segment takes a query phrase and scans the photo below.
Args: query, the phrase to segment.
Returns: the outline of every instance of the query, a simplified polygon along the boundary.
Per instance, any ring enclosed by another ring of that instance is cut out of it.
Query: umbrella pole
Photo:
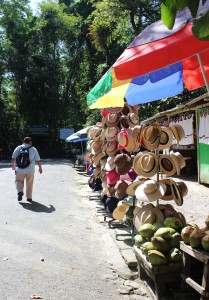
[[[208,94],[209,94],[209,85],[206,74],[204,67],[202,63],[202,59],[201,58],[200,53],[198,53],[197,56],[200,66],[204,80],[205,84]]]

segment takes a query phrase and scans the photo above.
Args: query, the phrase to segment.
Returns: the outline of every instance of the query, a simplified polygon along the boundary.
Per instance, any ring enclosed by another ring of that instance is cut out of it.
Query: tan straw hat
[[[150,125],[145,128],[143,132],[143,143],[145,148],[151,150],[156,150],[159,146],[162,129],[161,128],[157,123]]]
[[[137,114],[133,113],[128,113],[127,118],[128,123],[131,128],[137,125],[139,125],[139,116]]]
[[[155,181],[151,179],[147,180],[139,186],[136,189],[135,194],[138,201],[147,202],[151,202],[159,199],[164,195],[166,190],[166,186],[164,183],[160,183]]]
[[[134,170],[137,174],[147,178],[147,177],[151,177],[155,175],[157,173],[158,167],[158,159],[156,154],[151,152],[146,152],[139,152],[133,162],[133,166]]]
[[[162,126],[161,127],[162,130],[160,140],[159,149],[161,149],[161,150],[169,148],[172,144],[173,138],[172,132],[168,127]]]
[[[176,167],[177,172],[178,176],[180,173],[180,169],[184,168],[186,165],[186,163],[184,157],[179,153],[181,152],[176,152],[170,151],[170,155],[172,158]]]
[[[119,201],[118,205],[117,206],[113,212],[112,217],[113,215],[113,218],[117,220],[121,220],[122,221],[124,217],[126,212],[128,211],[129,207],[129,205],[123,204],[122,201]]]
[[[176,164],[175,164],[173,159],[170,155],[166,154],[163,154],[159,156],[159,162],[160,170],[162,173],[168,175],[166,176],[171,176],[175,174],[177,170],[176,168]]]
[[[173,123],[170,123],[169,126],[177,142],[178,145],[179,141],[181,141],[181,139],[185,138],[185,133],[183,127],[181,125]]]
[[[135,196],[135,192],[136,188],[146,180],[147,180],[147,178],[139,177],[139,176],[130,184],[128,185],[130,186],[128,186],[126,191],[127,195],[131,196]]]
[[[120,114],[118,113],[109,113],[106,118],[106,126],[111,127],[117,126],[119,124],[120,118]]]
[[[123,107],[109,107],[104,109],[106,110],[106,111],[110,113],[120,113],[123,109]]]
[[[107,127],[106,134],[106,140],[109,142],[117,140],[117,136],[120,130],[118,126],[113,126],[115,127]]]

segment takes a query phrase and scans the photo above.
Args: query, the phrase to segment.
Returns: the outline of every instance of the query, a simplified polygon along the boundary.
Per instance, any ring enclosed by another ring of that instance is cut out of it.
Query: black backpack
[[[30,165],[29,150],[31,147],[31,146],[27,148],[21,147],[21,148],[18,154],[16,159],[16,163],[18,167],[23,169],[29,166]]]

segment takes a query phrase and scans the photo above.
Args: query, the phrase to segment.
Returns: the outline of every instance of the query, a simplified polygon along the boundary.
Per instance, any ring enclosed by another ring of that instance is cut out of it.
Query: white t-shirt
[[[16,167],[16,172],[25,173],[35,173],[35,162],[40,160],[40,157],[38,152],[36,148],[32,146],[28,151],[29,151],[30,165],[27,167],[23,169],[18,167]],[[12,158],[16,158],[17,157],[19,152],[22,147],[27,148],[31,145],[24,143],[21,145],[17,146],[12,155]]]

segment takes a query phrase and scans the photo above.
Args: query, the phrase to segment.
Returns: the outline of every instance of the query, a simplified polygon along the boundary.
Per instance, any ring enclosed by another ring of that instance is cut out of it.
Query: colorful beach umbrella
[[[180,94],[183,90],[183,84],[185,84],[188,90],[193,90],[206,85],[209,91],[208,79],[209,77],[209,41],[198,41],[191,32],[192,22],[190,10],[186,9],[184,11],[180,11],[177,15],[174,27],[171,31],[163,24],[161,20],[155,22],[142,31],[122,54],[117,60],[110,70],[106,73],[90,92],[87,97],[89,108],[96,108],[124,106],[124,97],[130,105],[141,104]],[[197,15],[203,10],[209,7],[209,0],[207,0],[204,6],[201,6]]]

